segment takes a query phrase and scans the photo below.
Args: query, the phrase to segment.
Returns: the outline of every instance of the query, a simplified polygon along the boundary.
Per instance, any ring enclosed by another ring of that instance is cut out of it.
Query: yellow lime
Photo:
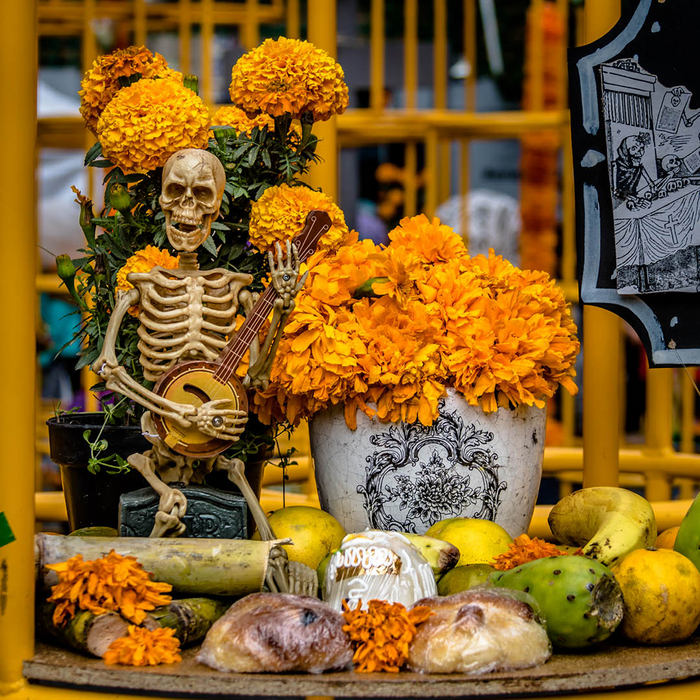
[[[496,570],[492,566],[485,564],[472,564],[470,565],[458,566],[444,574],[439,581],[437,586],[439,595],[445,596],[464,591],[486,582],[487,577]]]
[[[693,633],[700,622],[700,572],[690,560],[680,553],[667,549],[637,549],[628,554],[612,569],[622,591],[624,603],[624,613],[621,630],[631,640],[647,644],[668,644],[681,642]]]
[[[346,533],[338,521],[329,514],[317,508],[306,506],[290,506],[276,511],[268,516],[268,521],[276,537],[292,539],[293,545],[283,545],[290,560],[303,563],[313,569],[317,569],[322,560],[331,552],[338,548]],[[261,539],[257,531],[252,539]]]
[[[469,564],[490,564],[496,556],[505,552],[513,541],[509,534],[499,525],[487,520],[464,518],[452,518],[434,525],[427,531],[426,535],[444,540],[456,546],[460,552],[460,558],[457,565],[461,566]]]

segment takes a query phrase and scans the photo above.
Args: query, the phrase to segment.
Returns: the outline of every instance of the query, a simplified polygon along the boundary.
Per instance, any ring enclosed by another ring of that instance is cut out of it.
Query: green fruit
[[[323,591],[325,584],[325,576],[327,567],[330,560],[333,555],[337,550],[329,553],[324,557],[320,563],[317,568],[318,584],[319,589]]]
[[[679,528],[674,545],[674,550],[685,556],[692,561],[695,566],[700,570],[700,493],[695,499],[684,517]]]
[[[622,620],[623,604],[621,589],[611,571],[599,562],[586,557],[569,555],[540,559],[524,564],[509,571],[490,574],[488,581],[489,585],[525,591],[537,600],[546,618],[548,634],[553,644],[560,647],[577,648],[587,647],[608,638]]]
[[[69,536],[84,537],[118,537],[119,535],[118,531],[114,528],[105,526],[91,526],[89,527],[81,528],[71,532]]]
[[[472,564],[468,565],[459,566],[444,574],[438,583],[438,595],[445,596],[467,590],[476,586],[486,583],[488,576],[496,570],[492,566],[485,564]]]

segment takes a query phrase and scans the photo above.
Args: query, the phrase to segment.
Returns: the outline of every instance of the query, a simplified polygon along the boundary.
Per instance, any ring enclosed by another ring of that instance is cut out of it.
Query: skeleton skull
[[[166,163],[163,170],[163,180],[160,204],[165,216],[167,238],[175,250],[188,252],[193,252],[209,237],[212,222],[218,216],[226,180],[224,168],[216,156],[206,151],[198,149],[184,149],[173,154]]]
[[[681,166],[681,162],[678,156],[674,154],[668,154],[662,158],[661,163],[661,167],[664,172],[668,175],[675,174],[679,170]]]

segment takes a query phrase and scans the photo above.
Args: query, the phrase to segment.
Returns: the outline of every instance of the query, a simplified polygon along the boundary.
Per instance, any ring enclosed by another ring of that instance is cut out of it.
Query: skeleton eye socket
[[[210,203],[214,201],[215,197],[215,192],[211,189],[207,187],[202,186],[198,186],[193,189],[194,196],[197,200],[202,201],[206,203]]]
[[[168,183],[166,190],[166,195],[170,198],[178,198],[182,196],[185,191],[185,187],[179,184],[175,183]]]

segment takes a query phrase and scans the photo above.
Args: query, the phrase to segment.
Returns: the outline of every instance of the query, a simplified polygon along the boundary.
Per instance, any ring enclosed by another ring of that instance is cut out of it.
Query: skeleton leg
[[[149,537],[177,537],[184,533],[186,525],[180,521],[180,517],[184,516],[186,512],[186,499],[182,492],[167,485],[159,478],[156,472],[156,464],[149,455],[153,452],[150,450],[142,454],[132,454],[127,459],[128,463],[144,477],[160,497],[159,510],[156,515],[154,527]]]
[[[317,572],[309,567],[299,562],[288,562],[286,551],[280,546],[274,546],[270,553],[270,564],[267,576],[267,584],[272,592],[294,593],[304,595],[317,596],[318,588],[318,581]],[[217,457],[214,469],[227,471],[229,480],[237,486],[246,500],[255,521],[262,540],[270,540],[277,539],[257,498],[245,477],[243,461],[236,459],[228,460],[222,457]]]

